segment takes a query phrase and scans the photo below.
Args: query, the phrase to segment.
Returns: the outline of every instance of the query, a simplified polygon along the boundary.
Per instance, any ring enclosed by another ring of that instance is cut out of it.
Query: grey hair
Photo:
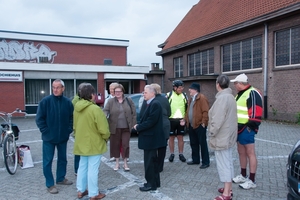
[[[60,82],[63,88],[64,87],[65,87],[64,81],[60,79],[56,79],[52,82]]]
[[[161,89],[160,85],[156,83],[151,83],[153,84],[149,84],[153,87],[154,87],[155,91],[156,89],[157,94],[161,94]]]
[[[216,81],[222,89],[228,88],[229,86],[230,81],[227,75],[222,74],[218,76]]]
[[[156,96],[157,92],[157,91],[153,85],[147,85],[146,84],[145,89],[148,88],[150,92],[153,92]]]

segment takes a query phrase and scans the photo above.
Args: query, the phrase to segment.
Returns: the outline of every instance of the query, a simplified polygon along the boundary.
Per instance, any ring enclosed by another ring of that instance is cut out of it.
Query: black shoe
[[[172,162],[173,162],[175,155],[173,154],[171,154],[169,158],[169,161]]]
[[[193,165],[198,164],[200,163],[196,163],[192,161],[188,161],[187,164],[189,165]]]
[[[143,187],[148,187],[147,184],[147,183],[142,184],[145,186]],[[160,188],[160,184],[157,184],[157,188]]]
[[[154,188],[147,186],[143,186],[145,187],[140,187],[139,190],[144,192],[145,191],[156,190],[156,188]]]
[[[207,168],[211,165],[207,164],[203,164],[198,168],[203,169]]]
[[[186,158],[182,155],[184,154],[179,154],[179,159],[183,162],[187,161],[186,160]]]

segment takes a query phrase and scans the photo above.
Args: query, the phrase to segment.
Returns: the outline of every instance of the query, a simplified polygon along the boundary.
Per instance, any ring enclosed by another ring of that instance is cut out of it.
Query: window
[[[192,54],[188,55],[189,77],[190,76],[201,75],[210,74],[214,73],[214,51],[213,49],[209,49],[209,50],[202,51]]]
[[[291,65],[300,63],[300,27],[294,27],[296,28],[291,28],[289,29],[276,32],[275,39],[276,46],[275,49],[276,53],[274,54],[276,55],[275,62],[275,66]]]
[[[262,68],[262,36],[258,36],[258,37],[248,39],[228,44],[222,46],[222,62],[223,72],[233,71],[244,70],[249,69]]]
[[[182,77],[183,75],[183,64],[182,57],[177,57],[179,58],[175,58],[174,61],[174,76],[175,78]]]
[[[104,59],[104,65],[112,65],[112,59]]]
[[[42,99],[43,98],[53,93],[51,88],[52,84],[55,79],[26,79],[25,82],[25,104],[30,105],[34,105],[39,103]],[[63,93],[64,96],[71,99],[77,93],[77,89],[79,84],[85,82],[91,83],[95,89],[96,93],[97,91],[97,80],[89,80],[79,79],[75,80],[76,88],[74,88],[74,80],[72,79],[61,79],[63,80],[65,85],[65,89]]]
[[[76,88],[74,89],[76,89],[75,93],[77,94],[78,90],[77,92],[78,89],[78,86],[82,83],[90,83],[95,89],[96,93],[98,93],[97,86],[97,80],[93,80],[79,79],[74,80],[76,81]]]
[[[37,79],[39,80],[26,79],[25,82],[25,104],[38,104],[42,99],[43,98],[49,95],[50,95],[50,84],[49,79]]]
[[[39,61],[39,63],[49,63],[48,57],[38,57]]]

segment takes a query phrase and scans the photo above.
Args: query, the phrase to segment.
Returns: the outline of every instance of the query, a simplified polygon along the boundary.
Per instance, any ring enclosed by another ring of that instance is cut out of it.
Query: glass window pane
[[[36,79],[38,80],[30,79],[26,79],[25,82],[25,104],[38,104],[42,99],[43,98],[49,95],[50,95],[50,90],[49,79]]]
[[[211,74],[214,73],[214,51],[215,50],[211,49],[209,51],[209,72],[207,73]]]
[[[195,65],[194,64],[195,60],[194,62],[195,54],[192,54],[188,56],[188,61],[189,59],[188,63],[189,61],[189,76],[193,76],[194,74]]]
[[[230,67],[230,57],[231,53],[230,48],[230,44],[226,45],[224,45],[222,49],[223,49],[223,72],[226,72],[231,70]]]
[[[208,56],[207,51],[203,51],[205,52],[202,52],[202,75],[208,74],[208,59],[207,54]]]
[[[300,53],[300,27],[296,27],[298,28],[293,28],[291,31],[291,41],[292,39],[291,46],[291,64],[296,64],[300,63],[300,55],[299,57]]]
[[[200,54],[202,53],[198,52],[200,53],[196,53],[195,56],[195,75],[201,75],[201,58]]]
[[[232,71],[240,70],[241,69],[240,64],[240,42],[235,42],[237,43],[233,43],[232,46]]]
[[[283,30],[285,31],[280,31],[276,33],[276,66],[287,65],[289,64],[289,56],[290,52],[289,51],[290,47],[289,43],[290,44],[289,40],[290,36],[290,30]]]

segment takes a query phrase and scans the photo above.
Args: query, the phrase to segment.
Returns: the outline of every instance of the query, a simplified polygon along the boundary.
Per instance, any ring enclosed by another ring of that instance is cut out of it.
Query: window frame
[[[184,77],[183,76],[183,56],[179,56],[181,57],[177,57],[173,59],[173,64],[174,74],[174,78]]]
[[[208,49],[194,53],[188,55],[188,72],[189,76],[206,75],[215,73],[214,72],[214,48],[209,48],[211,49]],[[205,64],[206,72],[208,73],[203,73],[204,69],[204,63]]]
[[[288,66],[299,65],[300,63],[300,33],[300,26],[294,26],[296,27],[292,27],[285,29],[275,31],[274,36],[274,64],[275,68],[283,67]],[[279,58],[280,55],[284,60],[284,55],[288,63],[280,64],[278,66]],[[288,38],[282,38],[278,39],[280,33],[281,34],[287,34],[283,32],[288,32]],[[297,30],[298,34],[294,34]],[[280,46],[283,49],[279,49]],[[298,35],[298,37],[294,37],[292,36],[297,36]]]
[[[221,71],[224,72],[231,72],[243,70],[247,70],[260,69],[263,67],[263,46],[262,35],[258,35],[260,36],[250,37],[252,38],[247,38],[243,40],[236,41],[222,45],[221,46],[221,67],[222,67]],[[247,44],[247,42],[250,42],[250,45]],[[225,49],[230,52],[225,52]],[[247,55],[251,57],[250,58],[245,56]],[[250,68],[249,65],[249,61],[250,63]]]

